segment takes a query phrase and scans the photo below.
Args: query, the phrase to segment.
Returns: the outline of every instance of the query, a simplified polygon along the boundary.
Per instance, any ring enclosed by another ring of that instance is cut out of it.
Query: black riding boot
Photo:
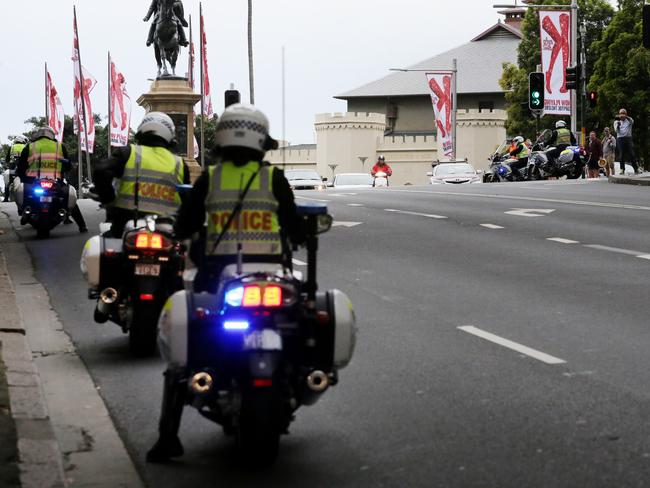
[[[152,463],[164,463],[169,462],[171,458],[182,456],[185,452],[178,436],[183,409],[186,398],[186,391],[187,385],[186,381],[182,381],[178,374],[168,370],[164,374],[164,386],[162,406],[162,410],[159,425],[159,438],[155,445],[147,452],[146,461]]]
[[[154,36],[156,27],[156,23],[154,22],[153,21],[150,27],[149,33],[146,44],[147,47],[154,43]]]
[[[179,39],[179,44],[182,46],[187,46],[190,44],[187,40],[186,35],[184,31],[184,29],[180,23],[178,24],[177,24]]]

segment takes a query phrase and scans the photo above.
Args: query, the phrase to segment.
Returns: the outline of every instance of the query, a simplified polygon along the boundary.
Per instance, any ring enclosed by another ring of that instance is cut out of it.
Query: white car
[[[426,174],[431,177],[429,182],[432,184],[453,184],[476,183],[481,183],[481,177],[471,164],[465,163],[442,163],[435,166],[432,172]]]
[[[338,189],[355,188],[369,188],[373,187],[373,178],[370,174],[364,173],[342,173],[334,176],[331,186]]]
[[[285,175],[292,189],[297,190],[313,189],[318,190],[323,190],[327,187],[322,177],[314,170],[295,169],[297,170],[285,170]]]

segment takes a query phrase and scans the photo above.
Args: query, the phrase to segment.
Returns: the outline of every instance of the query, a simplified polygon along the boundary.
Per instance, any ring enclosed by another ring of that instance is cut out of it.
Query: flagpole
[[[205,90],[204,75],[205,77],[204,68],[204,21],[202,11],[202,3],[200,3],[200,72],[201,94],[201,105],[200,128],[200,165],[203,170],[205,166],[205,158],[204,151],[205,147],[204,142],[204,106]]]
[[[192,21],[192,17],[190,13],[189,18],[189,42],[188,69],[188,83],[193,90],[194,88],[193,58],[193,40]]]
[[[86,156],[87,174],[89,181],[91,178],[91,168],[90,157],[88,149],[89,140],[88,139],[87,123],[85,97],[85,84],[81,56],[80,41],[78,31],[76,12],[76,6],[73,6],[74,14],[74,25],[78,43],[77,47],[80,84],[80,91],[82,106],[83,122],[83,126],[86,144]],[[89,114],[90,117],[93,117],[93,114]]]
[[[45,113],[46,125],[50,126],[49,125],[49,110],[48,77],[48,73],[47,62],[45,62]]]
[[[111,100],[112,102],[111,93],[112,86],[111,65],[111,58],[110,51],[108,51],[108,131],[107,129],[108,138],[107,153],[108,157],[111,157],[111,139],[112,117],[112,113]]]

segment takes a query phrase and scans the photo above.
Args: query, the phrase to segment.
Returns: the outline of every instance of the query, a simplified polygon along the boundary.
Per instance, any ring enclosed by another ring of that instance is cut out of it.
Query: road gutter
[[[41,483],[22,486],[47,487],[138,488],[145,487],[115,427],[101,396],[52,307],[47,290],[35,278],[30,256],[14,230],[7,230],[9,236],[3,236],[2,247],[24,330],[25,336],[21,335],[29,355],[20,361],[33,360],[31,376],[26,377],[28,384],[36,383],[45,395],[40,415],[51,423],[54,435],[48,438],[50,451],[60,451],[63,456],[62,470],[65,474],[65,484],[50,484],[44,479]],[[42,454],[41,447],[33,442],[20,449],[22,461],[24,448],[36,457]],[[19,423],[19,448],[22,439]],[[34,470],[33,466],[26,470],[28,474]]]

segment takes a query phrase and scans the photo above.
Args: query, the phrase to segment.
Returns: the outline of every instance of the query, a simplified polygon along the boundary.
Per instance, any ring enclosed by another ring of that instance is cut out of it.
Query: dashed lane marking
[[[484,224],[480,224],[480,226],[484,227],[484,228],[496,230],[499,229],[504,229],[504,227],[502,226],[497,225],[493,224],[485,223]]]
[[[306,266],[307,264],[307,263],[302,261],[295,258],[292,258],[292,262],[294,265],[301,266]]]
[[[409,215],[419,216],[428,218],[437,219],[447,219],[448,217],[440,215],[423,213],[408,211],[393,209],[384,209],[384,211],[388,212],[404,214]]]
[[[547,240],[564,244],[578,244],[581,242],[577,241],[558,237],[550,237],[552,238],[547,238]]]
[[[518,343],[511,341],[473,326],[462,326],[457,328],[465,332],[502,346],[543,362],[550,365],[562,364],[566,363],[566,361]]]
[[[332,227],[344,227],[349,228],[357,226],[362,224],[364,222],[354,222],[338,221],[334,221],[332,225]]]
[[[625,249],[594,244],[586,245],[584,247],[600,250],[633,256],[638,257],[648,254],[643,252],[638,251]]]
[[[299,199],[309,201],[325,202],[327,203],[331,202],[330,200],[320,199],[306,197],[300,196],[295,196],[296,199]]]
[[[355,203],[348,203],[347,206],[356,207],[364,207],[364,205],[363,204]]]

